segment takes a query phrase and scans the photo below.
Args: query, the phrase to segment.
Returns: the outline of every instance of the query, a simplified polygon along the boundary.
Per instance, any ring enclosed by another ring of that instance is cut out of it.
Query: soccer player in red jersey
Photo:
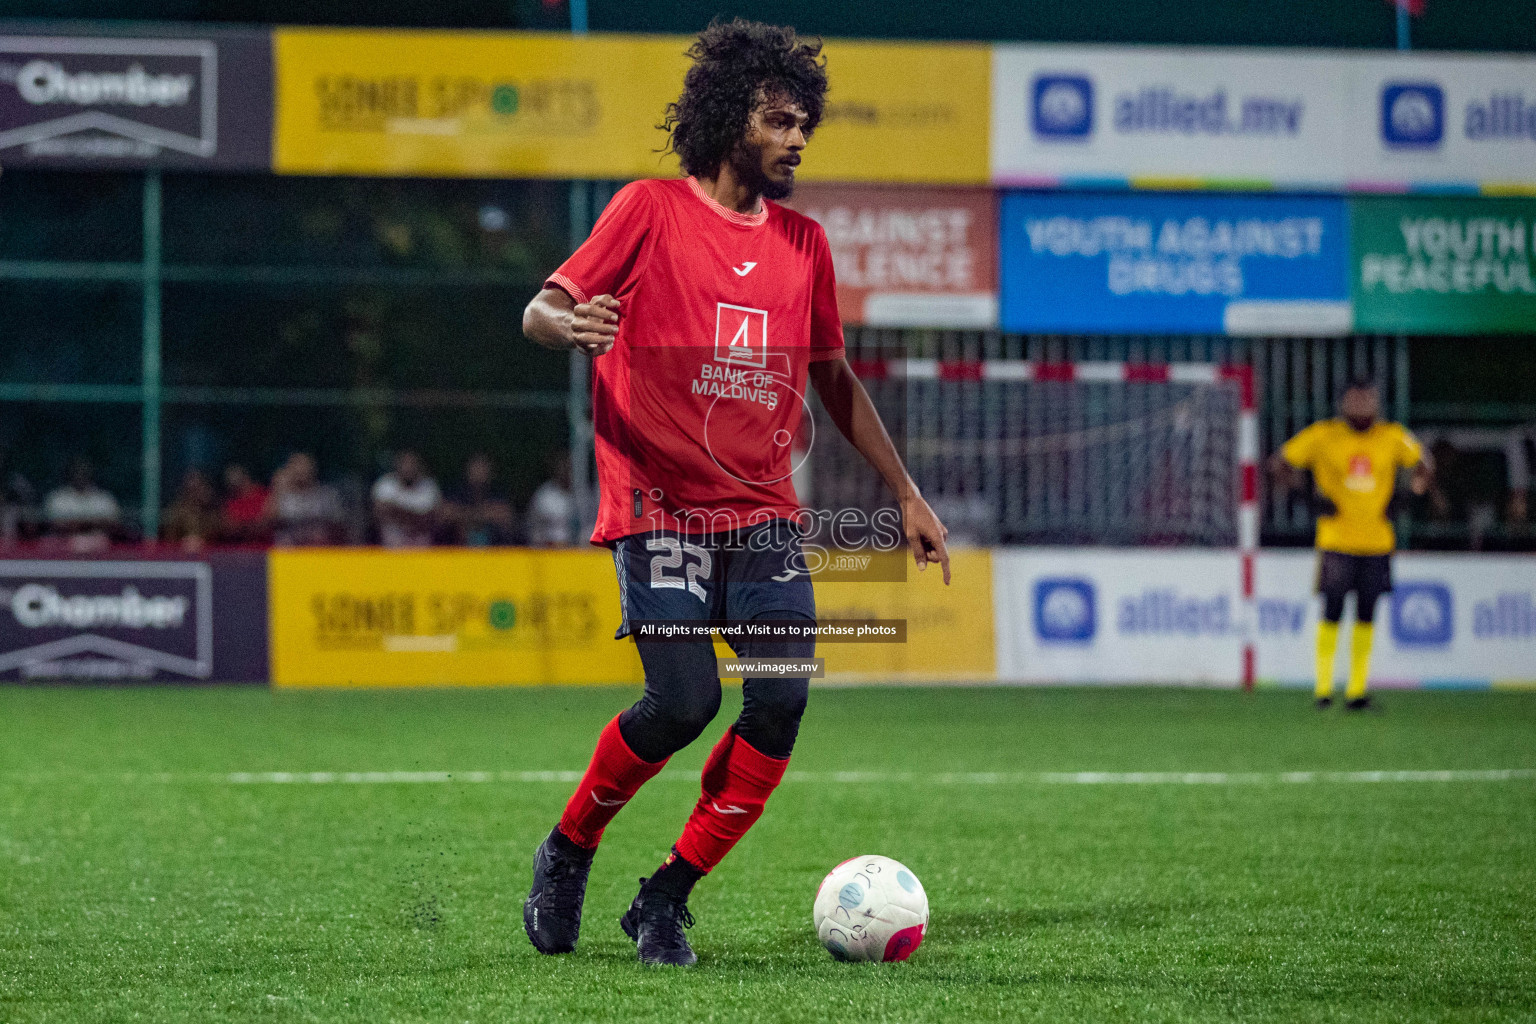
[[[808,379],[834,422],[898,496],[906,539],[920,570],[937,561],[949,583],[946,531],[915,487],[870,400],[845,359],[829,247],[820,225],[776,203],[790,195],[802,152],[822,116],[827,79],[820,43],[798,38],[793,30],[740,21],[711,24],[688,52],[694,61],[665,123],[687,178],[632,182],[614,197],[583,246],[552,275],[524,312],[524,332],[541,346],[579,351],[593,358],[593,397],[600,506],[593,541],[613,548],[624,615],[617,637],[630,636],[633,621],[815,620],[813,591],[795,518],[799,506],[791,481],[791,441],[803,413]],[[721,690],[711,641],[669,642],[633,634],[645,671],[644,695],[603,729],[591,762],[559,821],[535,854],[533,885],[524,908],[525,929],[537,950],[554,955],[575,949],[590,864],[606,825],[670,756],[697,739],[719,710]],[[809,678],[745,679],[743,711],[706,759],[701,796],[669,856],[642,886],[621,924],[646,964],[690,965],[697,961],[685,935],[690,890],[754,824],[785,771],[807,700]],[[810,658],[814,640],[733,641],[742,657]]]

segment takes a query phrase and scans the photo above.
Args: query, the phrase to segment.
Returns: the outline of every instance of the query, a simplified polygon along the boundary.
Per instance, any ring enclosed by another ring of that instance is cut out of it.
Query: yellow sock
[[[1324,620],[1319,622],[1316,643],[1316,673],[1315,696],[1319,698],[1331,697],[1334,683],[1334,663],[1339,631],[1339,623]]]
[[[1346,699],[1356,699],[1366,695],[1374,630],[1373,624],[1357,622],[1354,626],[1351,640],[1350,661],[1350,668],[1346,691]]]

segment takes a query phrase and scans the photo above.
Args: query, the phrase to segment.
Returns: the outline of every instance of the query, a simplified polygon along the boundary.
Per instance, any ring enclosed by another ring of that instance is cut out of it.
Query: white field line
[[[934,773],[866,771],[834,772],[788,771],[783,780],[788,783],[842,784],[896,783],[969,786],[1074,785],[1206,785],[1211,786],[1340,783],[1502,782],[1536,780],[1536,768],[1510,769],[1247,772],[949,772]],[[177,773],[128,773],[20,772],[0,773],[0,780],[25,781],[69,780],[135,783],[178,783],[193,782],[240,785],[508,784],[549,783],[571,784],[581,780],[580,771],[524,771],[401,771]],[[697,783],[697,773],[683,771],[663,771],[658,779]]]

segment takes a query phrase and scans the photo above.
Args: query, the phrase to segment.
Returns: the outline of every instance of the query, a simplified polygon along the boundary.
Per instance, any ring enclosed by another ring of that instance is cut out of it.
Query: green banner
[[[1511,198],[1371,197],[1351,201],[1355,326],[1360,333],[1435,333],[1536,332],[1536,199]]]

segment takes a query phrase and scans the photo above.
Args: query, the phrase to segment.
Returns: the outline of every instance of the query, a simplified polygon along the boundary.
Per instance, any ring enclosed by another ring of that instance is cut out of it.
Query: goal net
[[[998,360],[954,362],[906,358],[854,364],[924,496],[951,530],[951,540],[976,544],[1191,546],[1228,549],[1239,558],[1243,685],[1251,688],[1255,677],[1255,555],[1258,542],[1257,431],[1253,377],[1250,367],[1210,363],[1042,362]],[[809,433],[814,442],[801,498],[820,514],[889,507],[891,495],[816,404]]]
[[[1253,430],[1251,377],[1247,368],[1205,363],[1139,364],[1115,362],[1041,363],[1012,360],[945,362],[919,358],[855,363],[855,368],[905,455],[912,477],[953,533],[981,544],[1192,545],[1245,548],[1241,521],[1245,496],[1250,500],[1255,440]],[[827,441],[836,431],[818,405],[814,432],[820,439],[809,463],[811,500],[817,508],[869,508],[891,500],[851,446]]]

